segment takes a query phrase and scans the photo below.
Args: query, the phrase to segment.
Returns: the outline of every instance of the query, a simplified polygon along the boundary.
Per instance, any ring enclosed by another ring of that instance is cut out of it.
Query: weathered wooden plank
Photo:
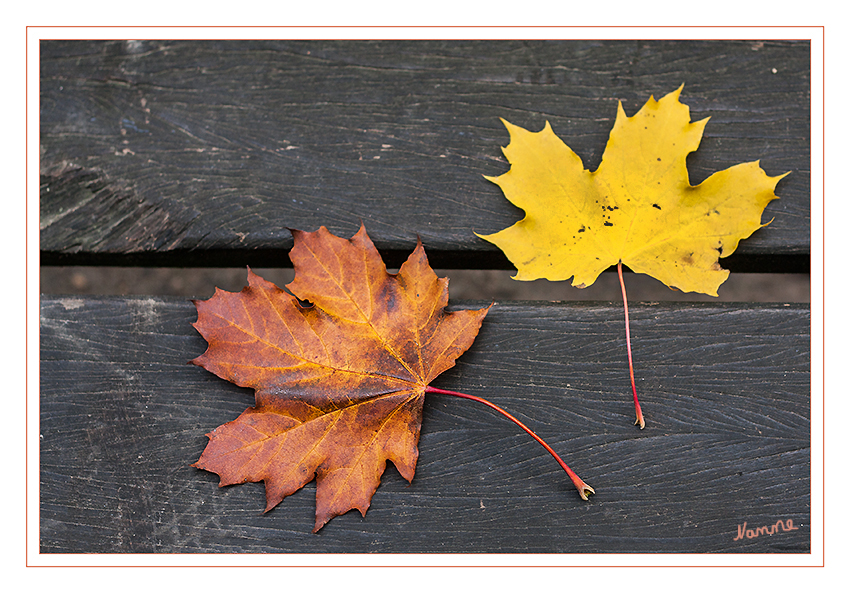
[[[352,235],[362,220],[391,265],[404,259],[420,235],[435,267],[511,267],[499,250],[472,234],[505,228],[523,217],[483,175],[498,175],[509,168],[499,149],[509,141],[500,117],[530,129],[540,129],[546,120],[592,169],[598,165],[620,100],[631,115],[653,94],[658,97],[685,83],[684,98],[695,120],[711,116],[702,147],[688,159],[693,183],[733,164],[759,159],[769,175],[793,172],[777,186],[780,199],[769,205],[763,218],[774,222],[745,242],[724,264],[736,270],[808,271],[810,216],[810,45],[804,41],[376,41],[43,41],[41,47],[41,246],[43,263],[287,266],[288,227],[312,230],[323,224],[339,235]]]
[[[416,476],[409,486],[390,465],[364,519],[355,511],[336,518],[312,536],[315,488],[311,483],[265,516],[262,484],[217,488],[217,476],[190,467],[206,445],[204,434],[252,404],[252,394],[185,362],[204,351],[206,342],[190,327],[196,316],[191,303],[173,298],[41,298],[40,523],[42,552],[553,552],[808,552],[810,548],[810,311],[804,305],[633,305],[631,312],[638,385],[648,424],[643,432],[634,427],[619,305],[503,303],[492,308],[473,347],[434,385],[481,395],[509,410],[544,437],[598,493],[583,503],[561,471],[542,449],[510,423],[473,402],[442,396],[427,397]],[[771,525],[792,519],[795,530],[735,541],[739,525]]]

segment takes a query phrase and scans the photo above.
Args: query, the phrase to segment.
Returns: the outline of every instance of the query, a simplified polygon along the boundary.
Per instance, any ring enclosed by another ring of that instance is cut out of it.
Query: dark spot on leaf
[[[657,161],[659,162],[662,160],[659,158],[657,158]]]
[[[653,207],[657,209],[661,210],[661,207],[657,204],[653,203],[655,204],[652,204],[652,208]]]
[[[394,294],[385,294],[383,300],[386,308],[388,312],[392,312],[396,309],[398,305]]]
[[[613,226],[613,223],[606,221],[602,224],[604,224],[604,226]]]
[[[582,225],[578,230],[577,232],[580,233],[585,232],[585,230],[586,230],[584,225]]]

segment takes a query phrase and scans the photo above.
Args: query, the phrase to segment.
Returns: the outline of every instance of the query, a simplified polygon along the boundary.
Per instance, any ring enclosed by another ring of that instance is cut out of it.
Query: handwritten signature
[[[755,529],[747,529],[747,521],[742,525],[737,525],[738,531],[737,536],[733,541],[743,540],[745,536],[748,539],[753,539],[763,535],[772,535],[781,531],[790,531],[800,529],[793,525],[793,519],[788,519],[785,521],[779,520],[774,524],[761,526]]]

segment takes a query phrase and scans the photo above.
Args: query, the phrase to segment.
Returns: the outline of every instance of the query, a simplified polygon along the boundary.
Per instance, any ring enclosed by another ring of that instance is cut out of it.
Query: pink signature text
[[[738,530],[737,535],[733,541],[743,540],[745,536],[748,539],[753,539],[763,535],[772,535],[780,531],[790,531],[800,529],[793,525],[792,518],[785,521],[779,520],[774,524],[761,526],[755,529],[747,529],[747,523],[737,526]]]

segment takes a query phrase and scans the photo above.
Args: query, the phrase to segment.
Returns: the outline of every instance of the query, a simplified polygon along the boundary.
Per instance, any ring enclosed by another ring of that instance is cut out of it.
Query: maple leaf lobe
[[[318,481],[315,532],[333,517],[355,508],[365,514],[389,459],[408,482],[414,478],[425,388],[435,377],[455,364],[455,359],[471,346],[488,309],[445,312],[448,299],[448,279],[439,279],[428,264],[421,241],[397,274],[390,274],[363,227],[350,240],[336,237],[324,227],[313,233],[293,230],[294,246],[290,254],[297,275],[285,291],[248,270],[248,286],[237,294],[219,290],[208,301],[197,301],[198,320],[194,325],[209,344],[206,352],[191,362],[229,381],[255,390],[255,405],[207,435],[209,442],[195,467],[219,474],[221,486],[252,481],[266,482],[266,512],[314,478]]]
[[[525,211],[525,217],[511,227],[490,235],[477,235],[500,247],[517,269],[516,280],[565,280],[571,278],[574,287],[590,286],[604,270],[621,261],[636,272],[645,273],[683,291],[717,295],[717,288],[729,275],[719,266],[718,257],[732,254],[740,241],[762,227],[761,215],[768,202],[776,198],[773,188],[784,175],[769,178],[756,162],[740,164],[714,174],[697,186],[690,186],[685,158],[698,148],[708,118],[691,123],[689,108],[678,101],[682,87],[657,101],[652,96],[634,116],[627,117],[621,103],[599,167],[593,173],[584,168],[579,157],[554,134],[548,122],[540,132],[531,132],[505,122],[511,139],[503,150],[512,167],[505,175],[486,178],[499,185],[507,199]]]

